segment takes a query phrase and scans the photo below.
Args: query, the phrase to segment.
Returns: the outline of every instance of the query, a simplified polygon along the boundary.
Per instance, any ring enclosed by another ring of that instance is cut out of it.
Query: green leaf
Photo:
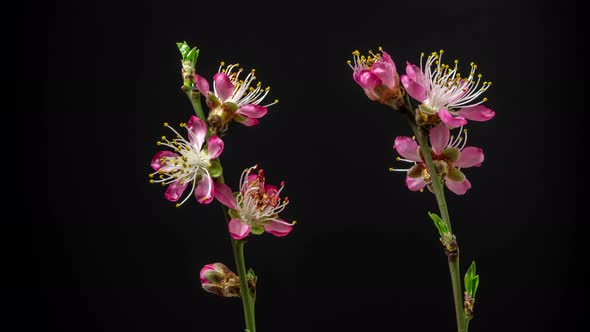
[[[479,285],[479,275],[476,274],[476,265],[475,261],[473,261],[465,275],[464,279],[465,291],[473,298],[475,298],[475,296],[477,289]]]
[[[439,232],[439,235],[443,238],[444,234],[449,233],[448,228],[444,221],[435,213],[428,212],[428,214],[431,219],[434,223],[435,226]]]
[[[190,60],[193,64],[196,64],[197,59],[199,55],[199,49],[195,48],[192,48],[188,53],[185,58],[186,60]]]
[[[183,60],[186,59],[187,56],[190,51],[190,46],[186,42],[181,43],[179,42],[176,43],[179,50],[181,54]]]
[[[264,228],[263,226],[255,225],[256,226],[252,226],[251,231],[252,234],[256,235],[260,235],[264,233]]]
[[[208,168],[208,170],[211,176],[215,178],[221,176],[223,172],[223,170],[220,162],[218,158],[212,160],[210,160],[210,164]]]

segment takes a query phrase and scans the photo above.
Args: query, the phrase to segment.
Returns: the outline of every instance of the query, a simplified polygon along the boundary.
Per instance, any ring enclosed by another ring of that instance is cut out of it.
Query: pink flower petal
[[[151,167],[156,171],[160,170],[161,169],[165,172],[167,171],[166,168],[170,168],[170,166],[163,166],[161,162],[161,159],[167,157],[176,157],[179,155],[175,153],[170,151],[160,151],[156,153],[152,159],[151,163]]]
[[[207,264],[201,269],[200,274],[200,280],[202,284],[206,284],[211,283],[206,279],[205,275],[207,272],[212,270],[215,271],[215,268],[213,264]]]
[[[201,179],[198,183],[194,193],[195,197],[200,203],[205,204],[209,204],[213,199],[215,193],[213,181],[211,177],[207,174],[203,174]]]
[[[266,231],[278,237],[282,237],[285,236],[290,233],[293,227],[292,225],[281,219],[277,219],[272,221],[264,226],[265,230]]]
[[[233,195],[231,188],[225,184],[217,183],[215,183],[215,188],[214,197],[222,204],[232,209],[236,210],[237,208],[237,203],[236,199]]]
[[[396,86],[395,77],[395,66],[385,62],[377,62],[371,67],[371,72],[381,80],[383,85],[387,86],[389,88],[393,88]]]
[[[466,147],[460,151],[460,154],[458,160],[454,162],[454,166],[459,167],[466,168],[475,166],[479,167],[484,160],[484,155],[482,149],[477,147]]]
[[[359,75],[359,84],[362,88],[370,90],[374,90],[376,86],[381,85],[382,81],[378,76],[371,72],[367,70],[363,70]]]
[[[363,89],[368,98],[373,101],[376,101],[380,98],[379,97],[374,91],[375,90],[365,89],[367,88]]]
[[[424,181],[422,177],[413,179],[415,178],[406,177],[406,184],[409,190],[414,191],[418,191],[422,189],[426,186],[426,182]]]
[[[440,154],[447,146],[449,142],[450,136],[450,130],[443,124],[441,124],[436,127],[431,129],[429,134],[431,146],[435,154]]]
[[[197,74],[194,75],[195,84],[197,87],[199,91],[203,96],[207,96],[207,95],[209,91],[209,84],[207,80],[203,77]]]
[[[267,196],[271,197],[275,195],[278,191],[278,189],[276,186],[268,184],[267,183],[264,187],[264,192]]]
[[[448,110],[443,108],[438,111],[438,115],[440,118],[445,124],[445,125],[451,129],[467,124],[467,120],[464,118],[459,116],[455,117],[448,112]]]
[[[240,123],[246,126],[251,127],[249,126],[254,126],[259,124],[259,120],[253,118],[241,117],[242,118],[238,117],[235,120]]]
[[[237,113],[249,118],[260,118],[267,114],[267,108],[262,106],[251,104],[247,104],[242,106],[241,106],[236,113]]]
[[[381,58],[383,62],[391,65],[393,70],[393,72],[397,72],[395,63],[394,62],[391,57],[387,52],[383,51],[382,50],[382,54]]]
[[[403,158],[418,162],[421,162],[420,158],[418,154],[418,144],[414,140],[409,137],[403,136],[398,136],[395,140],[393,147]]]
[[[466,179],[462,182],[456,182],[451,180],[447,178],[445,181],[446,186],[449,190],[458,195],[462,195],[466,193],[471,187],[471,186],[470,182]]]
[[[180,180],[175,181],[170,184],[169,184],[164,196],[168,200],[172,202],[174,202],[178,201],[187,187],[189,183],[190,182],[184,182],[182,185]]]
[[[214,159],[220,156],[224,148],[224,142],[218,136],[214,135],[208,139],[207,144],[207,148],[209,156],[210,159]]]
[[[197,117],[193,115],[189,120],[186,125],[189,135],[189,140],[193,145],[196,149],[200,150],[204,142],[207,130],[207,127],[205,123]]]
[[[419,67],[410,63],[411,62],[406,62],[406,75],[418,85],[424,88],[428,85],[424,77],[423,73]]]
[[[459,109],[457,113],[461,116],[467,119],[475,121],[487,121],[491,119],[495,116],[495,112],[488,108],[482,105],[475,106],[464,108]]]
[[[244,223],[239,219],[231,219],[228,225],[229,231],[232,238],[236,240],[240,240],[244,238],[249,235],[251,227],[251,226],[248,225]]]
[[[219,98],[222,103],[232,96],[235,87],[229,78],[227,74],[223,73],[216,73],[213,79],[214,81],[214,87],[215,93]]]
[[[427,98],[426,94],[426,90],[422,86],[418,84],[413,80],[409,77],[405,75],[404,74],[401,78],[402,85],[403,85],[406,91],[411,97],[419,102],[423,102]]]

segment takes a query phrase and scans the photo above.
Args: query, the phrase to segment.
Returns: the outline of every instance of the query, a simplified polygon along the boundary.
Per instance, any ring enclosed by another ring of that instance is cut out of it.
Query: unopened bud
[[[223,297],[240,297],[240,286],[239,277],[223,264],[221,263],[207,264],[200,270],[200,279],[202,284],[202,288],[206,291]]]

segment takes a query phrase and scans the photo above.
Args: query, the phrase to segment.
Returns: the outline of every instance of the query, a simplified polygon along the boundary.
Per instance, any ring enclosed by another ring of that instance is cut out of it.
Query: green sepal
[[[249,268],[247,272],[247,278],[250,279],[255,278],[256,276],[254,270],[251,268]]]
[[[459,149],[453,147],[443,150],[442,153],[442,155],[447,159],[452,162],[458,160],[460,153]]]
[[[444,221],[436,214],[434,213],[428,212],[429,217],[430,217],[438,231],[441,238],[445,238],[444,237],[445,234],[449,233],[448,228]]]
[[[418,107],[421,112],[432,115],[437,113],[437,111],[423,104],[420,104]]]
[[[254,225],[256,226],[252,226],[250,232],[255,235],[260,235],[264,233],[264,227],[259,225]]]
[[[419,178],[423,176],[423,174],[424,166],[421,164],[417,164],[413,166],[408,170],[407,176],[411,178]]]
[[[450,168],[449,166],[447,177],[452,180],[456,182],[461,182],[465,181],[465,175],[458,169],[452,166]]]
[[[208,93],[206,97],[207,101],[211,104],[211,108],[215,108],[221,105],[221,102],[214,93]]]
[[[211,176],[212,177],[216,178],[222,175],[223,171],[222,166],[220,162],[219,158],[215,158],[217,159],[210,160],[210,164],[208,168],[209,173]]]
[[[464,280],[465,290],[468,295],[475,300],[475,296],[479,285],[479,275],[476,274],[476,265],[475,261],[473,261],[465,275]]]
[[[224,106],[224,110],[228,111],[233,113],[239,109],[238,105],[232,102],[226,102],[222,105]]]
[[[240,219],[240,216],[237,210],[229,209],[228,213],[231,218],[234,219]]]

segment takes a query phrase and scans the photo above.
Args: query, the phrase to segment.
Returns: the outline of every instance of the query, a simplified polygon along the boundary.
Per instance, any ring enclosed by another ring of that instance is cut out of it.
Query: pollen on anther
[[[394,172],[395,170],[395,169],[391,167],[387,170],[389,170],[389,172]]]
[[[165,121],[163,125],[165,126],[163,127],[167,127],[170,125],[166,122]]]

